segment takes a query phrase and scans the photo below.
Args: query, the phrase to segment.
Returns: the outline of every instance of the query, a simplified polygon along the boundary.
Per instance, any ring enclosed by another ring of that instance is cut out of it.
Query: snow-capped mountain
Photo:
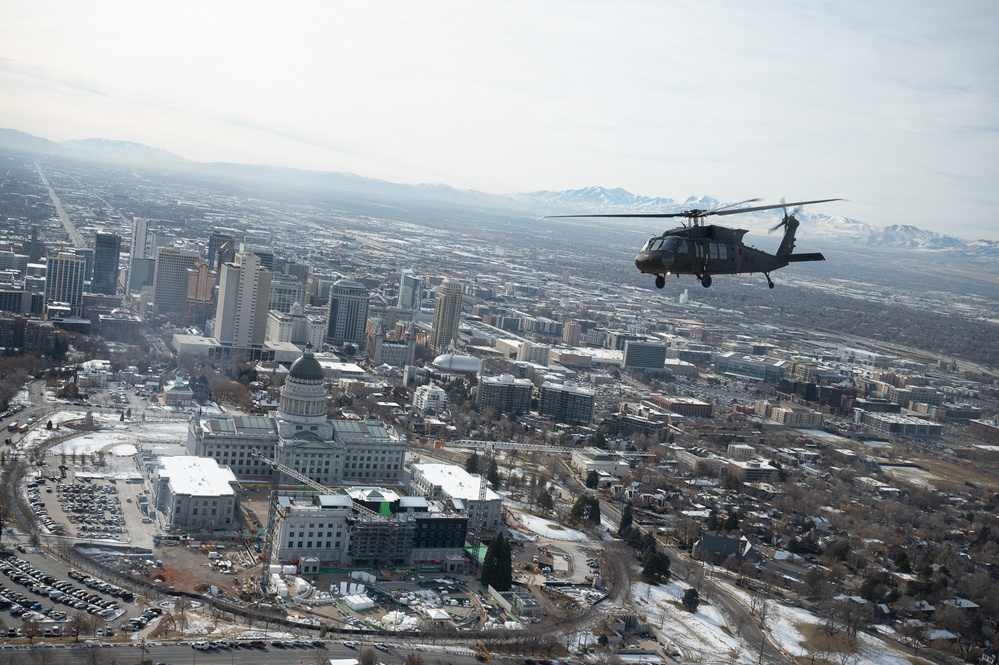
[[[893,225],[882,228],[846,217],[825,215],[810,209],[792,211],[803,224],[798,237],[839,243],[850,241],[873,247],[943,252],[950,251],[966,252],[982,257],[999,257],[999,242],[987,240],[968,241],[924,230],[911,225]],[[689,197],[681,203],[668,198],[638,196],[619,188],[611,189],[592,186],[587,188],[561,191],[543,191],[512,195],[517,201],[543,206],[550,211],[557,210],[564,213],[672,213],[696,208],[709,210],[723,205],[710,196]],[[780,218],[783,211],[779,209],[748,213],[734,217],[719,218],[719,223],[747,229],[752,233],[766,233]]]

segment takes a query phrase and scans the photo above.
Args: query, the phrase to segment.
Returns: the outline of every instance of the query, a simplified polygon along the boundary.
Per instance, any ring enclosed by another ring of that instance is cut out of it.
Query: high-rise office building
[[[133,232],[130,247],[130,255],[132,259],[152,258],[147,250],[148,232],[148,219],[136,217],[133,220]]]
[[[119,272],[119,263],[121,243],[121,237],[116,233],[97,233],[95,237],[95,252],[94,269],[91,288],[93,292],[109,295],[115,295],[117,291]]]
[[[289,260],[285,266],[285,273],[295,277],[304,284],[308,284],[310,269],[307,264]]]
[[[409,310],[419,310],[422,304],[422,279],[408,272],[402,272],[400,276],[399,292],[397,302],[397,307]]]
[[[183,320],[184,325],[190,325],[202,327],[215,312],[215,288],[217,284],[218,274],[210,269],[207,262],[199,258],[192,268],[187,269],[187,286],[185,308]]]
[[[456,339],[458,330],[462,303],[462,286],[460,282],[447,277],[441,285],[435,300],[432,328],[429,340],[429,345],[434,352],[441,353]]]
[[[85,279],[86,261],[84,257],[73,253],[61,252],[47,258],[45,285],[45,303],[50,304],[56,302],[67,303],[72,307],[74,314],[79,314],[82,307],[82,299]]]
[[[279,274],[272,277],[270,288],[268,310],[277,310],[284,313],[290,312],[294,303],[305,304],[305,284],[292,275]]]
[[[157,248],[155,266],[153,278],[153,309],[154,313],[174,318],[178,320],[185,312],[188,283],[188,269],[194,267],[195,263],[200,257],[199,252],[171,247]]]
[[[259,257],[251,253],[238,253],[234,262],[223,265],[220,276],[215,320],[214,337],[222,344],[243,348],[262,345],[265,340],[267,324],[267,308],[271,279],[271,272],[263,268]]]
[[[93,277],[93,270],[95,258],[95,250],[92,248],[74,248],[70,251],[75,254],[84,258],[85,260],[85,265],[84,278],[86,282],[90,282]]]
[[[236,246],[236,232],[231,229],[224,229],[220,228],[213,231],[209,237],[206,260],[212,270],[219,271],[221,264],[216,262],[219,248],[227,242],[231,243],[232,248]],[[231,256],[228,261],[232,260]]]
[[[369,300],[369,293],[365,286],[358,283],[345,280],[340,280],[333,285],[330,292],[330,304],[327,334],[327,340],[332,344],[338,345],[347,342],[355,343],[362,351],[365,347]]]
[[[247,241],[239,244],[239,251],[244,254],[251,253],[257,255],[260,259],[263,267],[270,271],[274,270],[275,259],[273,250],[268,246],[257,244],[253,244]]]

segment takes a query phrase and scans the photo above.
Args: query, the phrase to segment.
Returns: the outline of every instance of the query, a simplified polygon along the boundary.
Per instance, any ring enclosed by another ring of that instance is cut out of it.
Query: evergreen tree
[[[512,554],[510,541],[505,535],[499,534],[502,539],[502,549],[497,553],[496,566],[496,583],[493,587],[501,591],[509,591],[512,586],[513,578],[513,569]]]
[[[739,519],[737,512],[730,512],[725,520],[723,528],[726,530],[731,531],[738,529]]]
[[[598,499],[594,497],[588,497],[589,501],[587,506],[586,517],[587,520],[594,524],[599,524],[601,520],[600,504]]]
[[[618,535],[624,537],[634,520],[632,507],[630,503],[626,503],[621,515],[621,519],[618,530]]]
[[[478,454],[476,452],[472,452],[466,460],[465,467],[466,471],[471,474],[475,474],[479,472],[479,462],[480,462]]]
[[[595,469],[591,469],[586,476],[585,485],[588,489],[597,489],[599,475]]]
[[[546,514],[551,512],[554,508],[554,500],[547,488],[540,490],[537,500],[537,505],[539,510]]]
[[[498,471],[498,466],[494,457],[490,462],[489,468],[487,474],[487,479],[493,489],[498,489],[500,482],[500,477]]]
[[[696,612],[699,602],[699,592],[694,588],[688,588],[685,592],[681,601],[684,608],[688,611],[692,613]]]
[[[512,585],[512,557],[509,543],[503,534],[499,532],[490,542],[485,555],[480,581],[485,586],[491,586],[499,591],[508,591]]]
[[[645,580],[651,583],[656,584],[668,581],[670,576],[670,568],[671,562],[667,554],[654,549],[647,551],[643,559],[643,570],[642,575]]]

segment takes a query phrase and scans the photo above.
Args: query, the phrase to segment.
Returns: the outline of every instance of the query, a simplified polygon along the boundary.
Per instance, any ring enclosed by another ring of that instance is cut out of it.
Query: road
[[[38,162],[35,162],[35,168],[42,182],[46,188],[52,202],[68,236],[69,240],[73,247],[82,248],[86,246],[81,235],[77,229],[62,205],[61,201],[47,179]]]
[[[77,645],[55,646],[38,644],[31,647],[0,646],[0,660],[5,661],[19,653],[34,656],[44,653],[44,660],[37,661],[53,664],[66,664],[125,663],[138,662],[144,656],[154,663],[167,663],[171,665],[233,665],[238,660],[241,665],[270,665],[277,664],[300,665],[315,665],[320,651],[315,648],[280,648],[269,645],[264,649],[231,649],[200,651],[191,647],[189,642],[174,644],[158,644],[142,650],[134,644],[115,646]],[[386,654],[375,651],[381,661],[399,662],[410,652],[419,653],[428,664],[442,663],[449,665],[472,665],[477,662],[472,655],[450,654],[440,651],[393,648]],[[327,641],[327,652],[324,660],[342,658],[358,658],[360,650],[347,648],[340,642]]]

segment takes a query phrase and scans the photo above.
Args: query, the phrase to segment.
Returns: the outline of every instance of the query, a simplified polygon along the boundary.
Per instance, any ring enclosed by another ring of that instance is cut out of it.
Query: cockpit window
[[[674,237],[670,237],[665,239],[662,246],[662,250],[668,252],[675,252],[677,248],[678,244],[678,239]]]

